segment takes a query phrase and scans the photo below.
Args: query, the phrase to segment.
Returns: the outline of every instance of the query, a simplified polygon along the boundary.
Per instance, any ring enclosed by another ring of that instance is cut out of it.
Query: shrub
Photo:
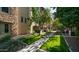
[[[11,35],[9,34],[5,34],[6,35],[2,35],[0,38],[0,43],[2,43],[7,41],[11,39]]]
[[[25,47],[27,45],[25,44],[24,44],[16,40],[15,41],[13,40],[12,42],[12,39],[9,43],[8,48],[7,46],[8,51],[14,52],[19,50]]]
[[[75,34],[79,40],[79,30],[77,30],[76,29]]]
[[[40,39],[41,37],[41,35],[32,35],[32,36],[21,38],[20,40],[29,45],[30,44],[31,44],[36,41]]]

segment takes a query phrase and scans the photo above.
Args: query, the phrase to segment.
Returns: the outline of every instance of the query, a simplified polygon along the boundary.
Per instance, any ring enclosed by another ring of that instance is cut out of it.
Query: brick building
[[[30,26],[28,24],[30,20],[31,14],[31,8],[27,7],[0,7],[0,34],[9,33],[10,33],[15,36],[16,35],[20,35],[30,33]]]

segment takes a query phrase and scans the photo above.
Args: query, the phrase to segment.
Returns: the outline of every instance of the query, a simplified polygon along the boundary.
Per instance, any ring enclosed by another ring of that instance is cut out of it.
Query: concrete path
[[[79,52],[79,39],[78,39],[74,36],[65,36],[65,38],[68,43],[70,48],[71,48],[72,52]]]
[[[26,47],[19,51],[17,52],[35,52],[46,42],[49,38],[49,37],[53,36],[53,33],[50,34],[45,36],[39,40],[28,46],[26,46]]]

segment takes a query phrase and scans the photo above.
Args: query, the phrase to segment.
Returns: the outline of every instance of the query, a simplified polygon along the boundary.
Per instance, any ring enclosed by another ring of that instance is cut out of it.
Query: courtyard
[[[75,8],[71,7],[73,8],[55,7],[51,7],[47,8],[43,7],[16,7],[17,8],[11,7],[0,7],[0,12],[1,10],[0,17],[1,17],[0,22],[0,52],[79,52],[79,28],[78,23],[79,25],[78,21],[79,17],[79,8]],[[11,14],[8,13],[11,12]],[[3,20],[4,19],[6,20]]]

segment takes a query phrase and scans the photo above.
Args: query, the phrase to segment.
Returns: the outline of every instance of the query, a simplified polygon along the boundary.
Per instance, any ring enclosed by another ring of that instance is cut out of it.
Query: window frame
[[[10,9],[9,7],[1,7],[1,11],[7,13],[9,13]],[[5,9],[2,8],[7,8],[7,12]]]
[[[10,28],[9,24],[5,23],[4,25],[5,27],[4,31],[5,33],[9,33],[10,29],[8,28]]]
[[[25,16],[25,24],[27,22],[27,18]]]
[[[24,19],[21,15],[21,23],[25,22],[24,21]]]

